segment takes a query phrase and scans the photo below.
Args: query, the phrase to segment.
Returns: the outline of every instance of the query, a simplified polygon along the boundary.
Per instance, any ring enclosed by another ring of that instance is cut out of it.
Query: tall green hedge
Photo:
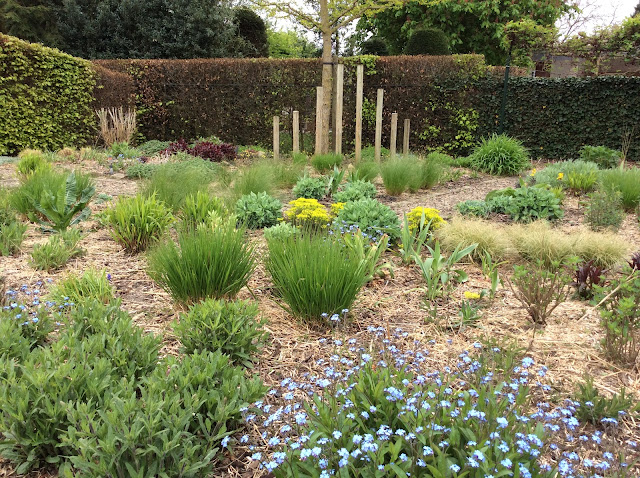
[[[25,42],[16,38],[0,34],[0,154],[13,153],[27,147],[49,149],[85,144],[95,130],[96,121],[92,109],[95,74],[90,62],[67,55],[57,50]]]

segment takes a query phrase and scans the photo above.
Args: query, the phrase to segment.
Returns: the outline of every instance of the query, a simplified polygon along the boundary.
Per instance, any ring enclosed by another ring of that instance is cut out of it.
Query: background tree
[[[242,7],[234,9],[234,21],[237,27],[237,38],[242,44],[237,47],[238,51],[241,52],[243,57],[267,57],[269,54],[269,48],[266,25],[263,19],[259,15],[249,8]]]
[[[551,27],[563,13],[573,8],[566,0],[481,0],[473,1],[445,0],[428,6],[415,1],[411,1],[397,8],[392,8],[374,15],[368,14],[359,21],[357,29],[366,32],[370,32],[385,39],[391,54],[402,54],[412,32],[423,27],[433,27],[442,30],[449,39],[449,46],[452,53],[475,53],[485,55],[487,63],[494,65],[503,65],[506,58],[507,52],[504,41],[506,25],[511,22],[529,19],[542,26]]]
[[[421,28],[413,31],[406,44],[404,51],[407,55],[450,55],[449,41],[444,32],[436,28]]]
[[[59,46],[60,42],[60,37],[58,33],[55,17],[55,11],[60,7],[61,3],[56,1],[26,0],[0,0],[0,32],[32,42],[39,42],[51,46]]]
[[[383,38],[377,37],[372,37],[361,43],[360,50],[360,54],[365,55],[388,56],[389,54],[388,48],[386,43]]]
[[[329,147],[329,130],[332,100],[333,70],[333,38],[342,30],[365,15],[372,16],[392,7],[399,7],[404,0],[307,0],[299,5],[291,2],[285,2],[278,0],[250,0],[255,4],[275,15],[283,15],[299,23],[305,28],[318,33],[322,40],[322,85],[324,93],[322,113],[321,141],[317,148],[321,152],[327,152]],[[433,4],[435,0],[420,0],[427,4]]]
[[[281,31],[276,31],[270,28],[267,32],[269,53],[269,57],[274,58],[312,58],[321,56],[321,52],[317,46],[308,40],[301,34],[295,30]]]

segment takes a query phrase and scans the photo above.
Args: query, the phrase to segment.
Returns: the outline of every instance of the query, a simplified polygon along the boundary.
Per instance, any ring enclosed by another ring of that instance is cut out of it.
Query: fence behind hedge
[[[28,147],[46,149],[56,149],[65,146],[85,145],[95,131],[95,115],[92,109],[95,74],[90,62],[68,55],[57,50],[26,42],[0,33],[0,154],[12,153]]]

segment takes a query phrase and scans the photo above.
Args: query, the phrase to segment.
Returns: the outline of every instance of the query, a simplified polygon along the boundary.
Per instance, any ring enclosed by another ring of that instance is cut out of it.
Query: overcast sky
[[[639,0],[577,0],[582,7],[584,12],[583,14],[587,16],[592,17],[590,21],[586,23],[582,29],[587,32],[592,32],[595,27],[620,23],[623,19],[632,15]]]

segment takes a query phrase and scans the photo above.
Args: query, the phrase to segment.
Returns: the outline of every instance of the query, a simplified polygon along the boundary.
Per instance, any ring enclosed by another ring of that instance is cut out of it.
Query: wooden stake
[[[396,152],[397,136],[398,118],[398,114],[394,112],[391,117],[391,123],[390,146],[390,156],[395,158]]]
[[[355,136],[355,161],[357,162],[361,159],[362,137],[362,122],[363,100],[363,85],[364,65],[357,65],[357,69],[356,71],[357,77],[356,100],[356,113]]]
[[[319,86],[321,87],[317,87],[316,117],[316,126],[315,149],[315,154],[318,155],[322,153],[322,135],[323,113],[323,87]]]
[[[336,96],[335,119],[335,153],[338,154],[342,153],[343,104],[343,95],[344,73],[344,65],[340,63],[337,65],[336,80],[337,83],[336,88]]]
[[[404,128],[403,135],[404,133],[403,144],[403,154],[405,155],[409,154],[409,147],[410,125],[410,119],[405,119],[404,122]]]
[[[293,152],[296,153],[300,152],[299,137],[299,111],[293,111]]]
[[[273,152],[274,160],[279,160],[279,148],[280,144],[279,125],[279,116],[273,116]]]
[[[381,162],[381,145],[382,123],[383,101],[384,89],[378,89],[377,92],[376,117],[375,144],[375,158],[376,162]]]

